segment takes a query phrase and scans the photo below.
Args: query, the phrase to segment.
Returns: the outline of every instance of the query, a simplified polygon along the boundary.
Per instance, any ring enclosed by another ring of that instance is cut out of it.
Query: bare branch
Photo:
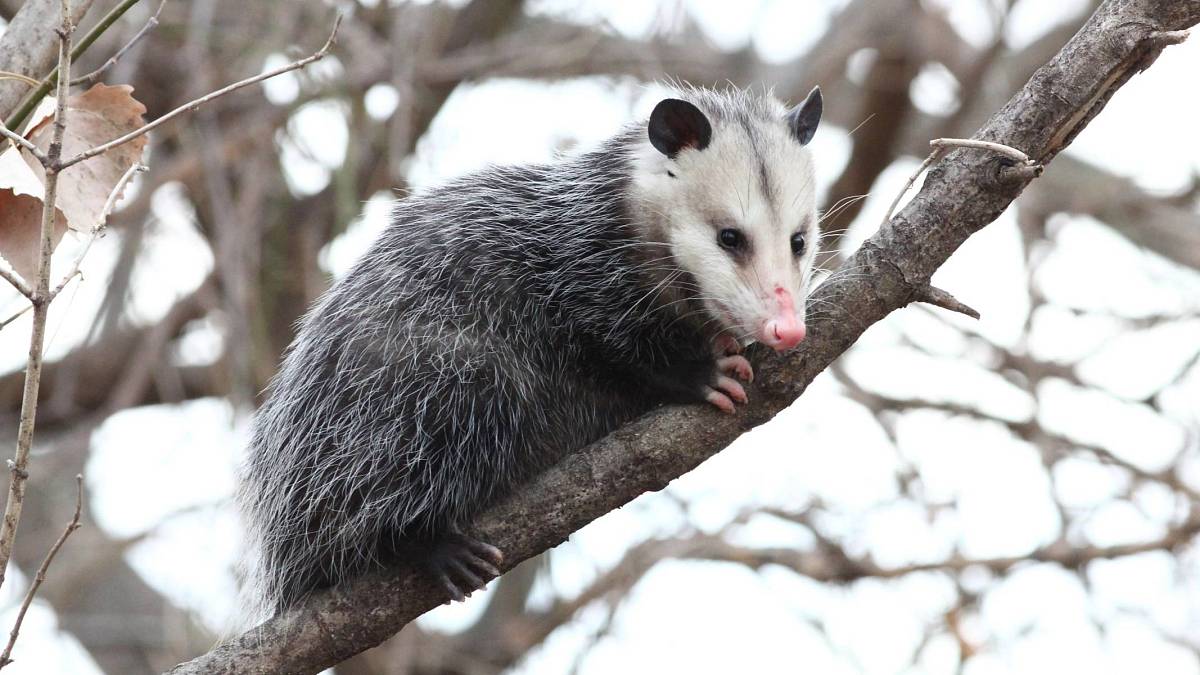
[[[105,72],[115,64],[129,50],[135,45],[152,29],[158,25],[158,18],[167,0],[161,0],[159,5],[155,12],[141,29],[123,46],[101,66],[89,73],[72,80],[70,85],[75,86],[93,83]]]
[[[20,81],[31,86],[36,86],[40,83],[36,79],[17,73],[4,70],[0,70],[0,79],[11,79]]]
[[[97,216],[96,222],[89,232],[87,240],[83,248],[77,256],[70,271],[49,294],[48,300],[53,301],[65,287],[79,272],[81,263],[95,240],[104,230],[107,217],[111,212],[119,195],[123,192],[126,185],[135,174],[145,171],[147,167],[139,163],[135,163],[121,176],[107,198],[103,207]]]
[[[26,306],[0,322],[0,330],[1,330],[24,314],[32,308],[32,305],[26,305]]]
[[[921,284],[914,289],[913,302],[922,302],[965,315],[975,319],[981,318],[979,312],[958,300],[948,292],[929,284]]]
[[[1000,143],[971,139],[938,138],[930,141],[930,146],[936,149],[945,149],[953,147],[973,148],[991,151],[1008,157],[1021,164],[1032,165],[1033,161],[1023,152],[1015,148]]]
[[[120,0],[73,48],[70,56],[73,61],[80,58],[87,49],[92,44],[106,31],[130,8],[140,0]],[[58,72],[56,69],[43,79],[35,90],[27,95],[13,113],[10,122],[18,127],[24,122],[42,100],[58,83]],[[82,5],[85,10],[92,0],[80,0],[76,5]],[[4,111],[7,107],[0,99],[0,111]],[[79,18],[82,12],[77,7],[75,11]],[[44,72],[44,67],[37,72]]]
[[[32,299],[33,292],[26,281],[19,276],[15,271],[11,271],[4,266],[0,266],[0,277],[9,283],[19,292],[28,299]]]
[[[19,146],[32,154],[44,167],[48,165],[49,160],[46,154],[30,141],[10,129],[0,120],[0,134]]]
[[[76,474],[77,488],[77,498],[73,517],[46,555],[36,573],[20,607],[6,646],[0,656],[0,669],[12,663],[11,654],[19,635],[20,629],[26,614],[37,592],[46,579],[47,572],[55,557],[70,535],[79,528],[82,510],[82,496],[83,492],[82,475]]]
[[[1126,557],[1154,551],[1171,551],[1192,540],[1200,533],[1200,518],[1193,517],[1172,527],[1161,537],[1139,542],[1100,547],[1075,545],[1063,538],[1023,556],[987,558],[968,558],[957,554],[940,561],[883,568],[868,558],[853,558],[843,552],[839,555],[828,555],[826,551],[800,551],[789,548],[752,548],[733,545],[716,534],[680,540],[664,540],[644,546],[641,555],[727,561],[740,563],[756,569],[769,565],[779,565],[816,581],[831,583],[847,583],[866,578],[896,578],[923,572],[939,572],[958,573],[970,568],[985,568],[1000,575],[1023,563],[1032,562],[1054,563],[1067,568],[1076,568],[1094,561]]]
[[[762,423],[792,403],[815,377],[847,349],[869,327],[911,299],[914,284],[928,283],[931,276],[966,239],[989,223],[1017,197],[1018,187],[995,180],[996,158],[990,153],[956,152],[946,156],[937,172],[928,175],[920,192],[844,264],[857,273],[841,283],[822,285],[811,300],[826,309],[811,322],[809,337],[800,350],[784,355],[759,353],[751,402],[735,417],[692,406],[662,407],[587,447],[574,452],[475,520],[474,534],[503,548],[507,568],[555,545],[592,520],[650,490],[657,490],[719,451],[749,427]],[[1155,29],[1182,29],[1200,22],[1200,4],[1186,0],[1109,0],[1071,41],[974,135],[1049,158],[1100,110],[1115,90],[1147,65],[1145,39]],[[175,673],[317,672],[385,639],[421,614],[445,601],[445,591],[430,577],[409,564],[359,578],[323,593],[171,671]],[[1100,551],[1105,554],[1140,550],[1142,544]],[[1035,554],[1035,558],[1058,555],[1058,551]]]
[[[893,201],[885,213],[883,224],[889,222],[899,202],[912,186],[918,177],[951,148],[957,147],[987,150],[1004,156],[1016,162],[1021,172],[1016,178],[1030,173],[1029,178],[1040,176],[1042,169],[1041,165],[1034,162],[1023,152],[1015,148],[1000,143],[971,139],[940,138],[929,141],[933,150],[910,176],[905,185]]]
[[[32,78],[40,78],[57,63],[57,40],[47,40],[47,28],[57,25],[60,7],[56,0],[25,0],[0,39],[0,62],[6,70]],[[23,82],[5,81],[0,83],[0,117],[15,127],[20,127],[20,119],[9,114],[30,88]],[[78,0],[72,3],[73,22],[82,19],[92,4],[92,0]]]
[[[895,197],[885,212],[881,227],[887,224],[891,219],[899,203],[903,197],[912,187],[918,177],[923,173],[935,162],[940,158],[944,151],[941,147],[936,147],[909,177],[904,186]]]
[[[301,68],[325,57],[335,42],[342,17],[339,13],[335,19],[333,28],[325,44],[316,52],[309,56],[272,70],[234,83],[186,103],[132,132],[108,142],[90,149],[59,163],[59,168],[63,169],[100,154],[141,136],[180,115],[194,110],[198,107],[215,99],[247,86],[272,78],[284,73]]]
[[[11,479],[3,519],[0,523],[0,586],[4,581],[22,511],[28,474],[26,469],[32,446],[44,352],[45,332],[49,306],[49,282],[59,171],[56,167],[60,156],[66,127],[67,99],[71,61],[71,40],[73,29],[70,0],[61,0],[62,18],[59,30],[59,71],[63,76],[60,80],[52,138],[48,153],[50,163],[45,170],[45,189],[43,206],[37,275],[32,293],[29,297],[33,305],[33,320],[15,455],[10,464]]]

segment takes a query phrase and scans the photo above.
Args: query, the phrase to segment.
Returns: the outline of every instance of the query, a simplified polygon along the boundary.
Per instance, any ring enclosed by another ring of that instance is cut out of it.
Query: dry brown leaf
[[[31,282],[36,271],[37,250],[45,175],[40,162],[28,152],[11,149],[0,155],[0,219],[0,253],[19,274]],[[135,163],[140,162],[148,139],[143,136],[64,170],[58,178],[57,212],[62,216],[56,224],[53,243],[56,247],[67,227],[79,231],[90,231],[102,223],[104,205],[123,174]],[[98,84],[68,101],[67,122],[63,143],[62,158],[68,158],[143,126],[145,107],[131,96],[132,86]],[[24,136],[44,151],[49,147],[53,132],[53,117],[48,115],[35,121]]]
[[[39,178],[26,164],[16,149],[6,142],[10,149],[0,154],[0,254],[18,274],[31,284],[36,275],[44,193],[44,187]],[[55,230],[52,241],[56,244],[67,230],[67,219],[59,208],[56,214]]]
[[[124,173],[134,164],[140,162],[147,142],[147,136],[141,137],[66,169],[59,177],[57,206],[66,216],[72,230],[89,230],[95,226],[108,197]],[[132,97],[130,86],[96,84],[84,93],[69,100],[62,155],[65,159],[137,129],[144,124],[145,106]],[[44,151],[49,147],[53,130],[53,118],[42,119],[25,136]],[[22,156],[39,177],[43,176],[41,164],[30,154],[23,152]]]

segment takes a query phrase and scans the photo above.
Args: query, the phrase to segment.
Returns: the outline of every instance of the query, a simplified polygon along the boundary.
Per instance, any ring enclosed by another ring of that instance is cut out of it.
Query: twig
[[[27,312],[33,305],[27,305],[6,319],[0,322],[0,330],[1,330]]]
[[[134,36],[100,67],[89,73],[72,80],[71,85],[76,86],[93,83],[101,75],[115,64],[122,56],[142,39],[152,29],[158,25],[158,18],[167,0],[161,0],[159,6],[147,22]]]
[[[77,256],[71,270],[49,294],[48,301],[53,301],[65,287],[79,272],[81,263],[96,239],[104,230],[107,217],[111,212],[117,199],[126,185],[135,174],[145,171],[147,167],[139,163],[135,163],[122,175],[109,195],[103,207],[97,217],[95,224],[89,233],[89,237],[83,248]]]
[[[972,139],[939,138],[930,141],[930,147],[944,149],[954,147],[960,147],[986,150],[1006,156],[1022,164],[1030,165],[1035,164],[1025,153],[1013,147],[998,143]]]
[[[4,122],[0,121],[0,135],[2,135],[29,152],[44,166],[46,166],[48,159],[47,155],[40,150],[37,146],[30,141],[6,126]]]
[[[32,298],[32,290],[24,280],[14,271],[10,271],[4,267],[0,267],[0,277],[9,283],[27,298]]]
[[[4,70],[0,70],[0,79],[13,79],[21,81],[31,86],[37,86],[41,83],[37,80],[22,74]]]
[[[72,519],[50,549],[40,565],[24,598],[13,626],[6,647],[0,655],[0,669],[12,663],[11,655],[19,634],[25,616],[34,599],[37,592],[46,579],[47,572],[55,557],[70,535],[81,526],[80,522],[82,510],[82,475],[77,474],[77,499]]]
[[[917,286],[914,290],[914,302],[922,302],[965,315],[978,320],[980,316],[979,312],[957,299],[953,295],[946,291],[927,283]]]
[[[885,213],[882,221],[880,227],[885,226],[891,219],[900,201],[903,197],[913,185],[918,177],[941,156],[944,151],[940,146],[934,149],[908,179],[905,185],[893,200]]]
[[[894,199],[885,214],[881,226],[886,225],[891,219],[900,201],[923,172],[951,148],[960,147],[986,150],[1000,154],[1011,159],[1017,163],[1017,167],[1010,167],[1014,172],[1006,175],[1005,179],[1034,178],[1041,174],[1042,166],[1029,158],[1025,153],[1013,147],[998,143],[972,139],[938,138],[930,141],[930,145],[933,149],[929,155],[909,178],[904,186]]]
[[[26,369],[15,454],[9,465],[11,478],[3,519],[0,523],[0,586],[4,581],[22,511],[28,474],[26,469],[32,445],[42,368],[46,324],[49,306],[48,292],[59,173],[58,166],[66,124],[67,100],[71,62],[71,39],[73,28],[70,11],[70,0],[62,0],[62,21],[58,30],[59,42],[59,71],[64,75],[60,80],[51,142],[48,151],[49,162],[45,169],[45,188],[40,237],[38,269],[33,292],[28,296],[33,306],[33,318],[28,358]]]
[[[326,56],[334,43],[342,18],[340,13],[336,18],[330,35],[326,42],[318,51],[307,57],[270,71],[234,83],[184,104],[153,121],[125,135],[83,152],[57,165],[61,170],[128,142],[146,133],[183,113],[191,111],[208,102],[234,91],[293,70],[301,68]]]
[[[100,20],[94,28],[77,43],[70,56],[72,60],[78,59],[91,45],[129,9],[140,0],[123,0]],[[27,96],[8,121],[15,127],[19,128],[41,101],[57,84],[58,68],[43,79],[36,89]]]

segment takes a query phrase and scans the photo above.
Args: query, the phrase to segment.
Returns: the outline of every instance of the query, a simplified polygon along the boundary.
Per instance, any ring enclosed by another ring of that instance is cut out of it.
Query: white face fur
[[[672,98],[660,103],[649,123],[649,140],[635,158],[634,191],[648,218],[656,223],[655,234],[668,244],[675,264],[690,273],[706,311],[722,328],[721,333],[743,344],[756,340],[781,351],[795,347],[804,337],[805,299],[819,239],[812,157],[805,145],[815,130],[821,107],[819,91],[815,90],[806,101],[789,112],[774,98],[755,98],[743,93],[729,95],[700,92],[696,106]],[[712,125],[706,135],[704,121]]]

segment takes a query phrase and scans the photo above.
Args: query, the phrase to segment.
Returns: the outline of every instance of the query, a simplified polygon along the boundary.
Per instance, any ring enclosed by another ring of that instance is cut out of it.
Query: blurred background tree
[[[152,118],[217,86],[285,62],[325,40],[334,7],[346,13],[335,59],[218,101],[152,135],[148,172],[110,220],[110,234],[86,261],[84,280],[53,308],[34,471],[14,562],[33,571],[69,516],[78,472],[89,481],[87,523],[60,554],[15,654],[18,672],[154,673],[203,651],[234,623],[236,530],[228,504],[245,423],[304,311],[383,225],[389,200],[489,162],[536,161],[598,141],[652,106],[658,80],[768,87],[792,102],[820,83],[827,115],[813,147],[821,167],[828,268],[870,234],[932,137],[969,135],[1080,27],[1096,3],[1023,0],[908,0],[579,2],[500,0],[457,2],[168,0],[153,28],[102,79],[132,85]],[[431,613],[387,643],[336,668],[338,673],[706,671],[925,672],[1200,671],[1200,601],[1194,541],[1200,529],[1200,216],[1194,78],[1200,54],[1193,40],[1133,82],[997,223],[975,237],[938,276],[985,317],[979,324],[920,306],[900,311],[870,330],[792,409],[680,481],[594,523],[552,554],[523,564],[470,602]],[[26,323],[21,317],[0,329],[0,437],[15,434]],[[97,67],[142,29],[158,3],[142,1],[88,52],[77,72]],[[0,321],[21,306],[13,294],[0,296]],[[22,0],[0,0],[0,18],[11,19]],[[9,583],[3,597],[11,605],[22,584]]]

